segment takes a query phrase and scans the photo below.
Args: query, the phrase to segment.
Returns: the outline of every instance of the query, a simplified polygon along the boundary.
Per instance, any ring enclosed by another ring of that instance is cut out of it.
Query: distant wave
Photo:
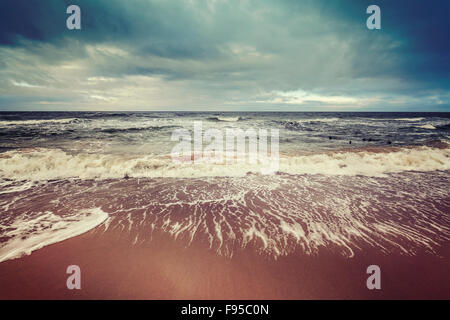
[[[131,116],[131,114],[129,113],[123,112],[122,114],[121,112],[117,113],[99,112],[97,113],[91,113],[83,114],[83,118],[88,119],[92,119],[101,118],[99,119],[106,118],[127,118]]]
[[[438,130],[449,131],[450,129],[450,124],[442,125],[435,125],[429,124],[426,124],[422,125],[417,125],[413,127],[417,128],[433,130]],[[408,127],[404,128],[407,129],[408,129]]]
[[[320,123],[333,123],[340,120],[339,118],[311,118],[311,119],[289,120],[273,120],[273,122],[281,125],[290,130],[312,131],[312,130],[308,124],[312,124],[312,125]]]
[[[398,121],[413,122],[417,122],[427,119],[423,117],[415,117],[413,118],[364,118],[364,119],[372,121]]]
[[[204,162],[195,164],[174,162],[169,155],[138,155],[96,154],[81,153],[72,155],[58,149],[10,150],[0,155],[0,178],[16,180],[51,180],[75,178],[80,179],[106,179],[130,177],[176,177],[180,178],[224,176],[244,176],[249,173],[259,173],[268,165],[243,163],[228,164]],[[404,148],[384,148],[377,151],[372,150],[344,151],[303,155],[280,155],[279,166],[279,172],[290,174],[358,175],[375,176],[382,176],[388,173],[407,171],[423,171],[450,170],[450,148],[434,147],[427,146]]]
[[[119,133],[131,132],[150,131],[158,131],[166,129],[175,128],[179,127],[177,126],[172,125],[168,125],[166,126],[149,126],[139,127],[119,128],[115,128],[99,129],[98,132],[107,133],[112,133],[110,134]]]
[[[325,123],[331,122],[335,122],[341,120],[338,118],[315,118],[311,119],[305,119],[297,120],[295,121],[299,123],[312,122],[327,122]]]
[[[388,119],[376,119],[379,120],[385,120],[402,121],[407,121],[412,122],[421,121],[425,119],[426,118],[420,117],[416,117],[418,118],[404,118]]]
[[[295,130],[304,130],[311,131],[311,129],[305,125],[309,124],[328,123],[333,123],[340,120],[339,118],[312,118],[310,119],[288,120],[273,120],[274,123],[277,123],[283,125],[286,129]]]
[[[69,123],[73,121],[78,120],[77,118],[69,118],[65,119],[51,119],[31,120],[22,120],[4,121],[0,121],[0,125],[35,125],[39,124],[56,123]]]
[[[243,117],[236,116],[238,117],[232,117],[218,116],[216,117],[211,117],[207,118],[207,120],[214,121],[232,122],[236,122],[243,119],[241,118]]]
[[[436,127],[430,124],[426,124],[424,125],[416,126],[417,128],[428,129],[432,130],[436,129]]]

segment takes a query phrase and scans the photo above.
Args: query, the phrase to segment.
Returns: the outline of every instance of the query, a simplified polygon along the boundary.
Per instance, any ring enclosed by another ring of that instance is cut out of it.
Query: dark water
[[[152,152],[170,152],[170,133],[176,128],[186,128],[192,130],[193,122],[201,120],[204,128],[251,128],[280,129],[281,150],[292,149],[316,151],[320,149],[330,149],[348,146],[350,140],[353,147],[395,145],[399,146],[410,145],[418,145],[431,140],[448,140],[450,133],[450,113],[361,113],[337,112],[261,113],[169,112],[1,112],[0,117],[0,150],[36,147],[59,147],[70,150],[81,144],[84,151],[99,152],[99,144],[106,153],[118,146],[141,146],[145,144],[153,144]],[[142,150],[127,150],[127,152],[141,152]],[[87,150],[92,146],[92,150]]]

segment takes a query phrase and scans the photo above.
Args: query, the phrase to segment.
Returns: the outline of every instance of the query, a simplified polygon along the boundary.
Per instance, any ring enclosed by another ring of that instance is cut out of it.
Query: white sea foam
[[[239,116],[235,117],[229,117],[219,116],[216,118],[220,121],[231,122],[235,122],[239,120],[240,118]]]
[[[112,230],[132,236],[133,244],[146,243],[154,231],[163,231],[177,239],[191,243],[196,240],[206,241],[212,249],[225,256],[232,256],[240,248],[251,246],[255,251],[275,257],[289,254],[299,249],[308,254],[314,254],[324,248],[336,251],[347,257],[353,257],[362,247],[369,246],[388,254],[398,252],[409,255],[424,249],[433,253],[440,243],[450,240],[450,227],[448,217],[448,207],[443,200],[447,195],[447,183],[448,173],[441,172],[429,173],[408,172],[400,174],[393,174],[386,178],[337,176],[329,177],[314,175],[292,176],[288,175],[266,176],[251,176],[244,178],[215,178],[192,181],[179,180],[174,183],[166,179],[149,181],[137,188],[130,182],[131,190],[123,182],[111,182],[107,187],[109,193],[123,193],[129,190],[140,200],[140,204],[121,200],[111,204],[108,210],[115,211],[107,227],[98,229],[98,232]],[[158,186],[158,180],[164,183],[164,191]],[[159,190],[156,198],[154,190]]]
[[[27,216],[17,219],[10,225],[6,226],[0,226],[8,231],[2,233],[3,237],[9,238],[5,245],[0,247],[0,262],[30,254],[34,251],[46,246],[80,235],[99,225],[107,219],[108,214],[97,208],[82,210],[73,214],[69,218],[56,215],[51,212],[45,212],[31,219]]]
[[[292,174],[314,174],[349,175],[382,176],[387,173],[407,171],[425,171],[446,170],[450,170],[450,149],[441,149],[426,147],[419,147],[415,148],[404,148],[397,151],[383,152],[341,152],[325,154],[309,155],[285,158],[285,163],[282,161],[280,165],[281,171]]]
[[[200,163],[196,164],[175,162],[167,155],[160,156],[146,155],[89,154],[85,153],[70,154],[58,149],[33,149],[24,151],[16,150],[3,153],[0,159],[0,178],[16,180],[49,180],[75,178],[82,179],[105,179],[129,177],[174,177],[245,176],[248,172],[259,173],[266,167],[263,163],[256,164],[244,163],[223,164],[219,163]],[[349,151],[292,156],[280,155],[279,171],[290,174],[360,175],[373,176],[381,176],[387,173],[407,171],[421,171],[450,170],[450,148],[442,149],[423,146],[412,148],[404,148],[382,152],[361,151],[357,152]]]
[[[16,257],[48,244],[69,238],[100,223],[107,217],[104,211],[109,213],[108,219],[99,227],[92,231],[96,236],[104,232],[117,232],[132,245],[140,245],[152,240],[154,232],[164,232],[187,244],[202,240],[220,255],[232,256],[241,248],[249,247],[261,253],[270,255],[275,258],[301,250],[308,254],[316,254],[322,249],[329,249],[348,257],[355,255],[359,249],[370,246],[387,254],[397,252],[412,255],[421,250],[433,252],[442,244],[450,241],[450,222],[448,212],[448,172],[438,172],[429,173],[419,172],[392,173],[387,177],[303,175],[277,175],[271,176],[251,175],[244,178],[237,177],[190,179],[144,179],[140,184],[138,179],[99,181],[58,181],[36,184],[32,192],[19,193],[13,197],[0,197],[0,204],[6,214],[0,214],[0,228],[2,236],[0,244],[0,258]]]
[[[0,121],[0,126],[17,125],[34,125],[52,123],[69,123],[77,119],[75,118],[69,118],[65,119],[51,119],[31,120],[20,120],[4,121]]]
[[[364,118],[371,121],[378,121],[382,122],[389,121],[397,121],[414,122],[418,122],[426,119],[423,117],[416,117],[412,118]]]
[[[421,117],[417,117],[415,118],[402,118],[390,119],[388,120],[401,121],[416,122],[424,120],[426,118]],[[376,119],[379,120],[385,120],[383,119]]]
[[[32,181],[16,181],[0,180],[0,195],[3,194],[9,193],[20,192],[31,188],[36,183]]]
[[[424,125],[416,126],[417,128],[428,129],[432,130],[436,129],[436,127],[430,124],[426,124]]]
[[[335,118],[335,117],[333,118],[319,118],[305,119],[297,120],[298,123],[311,122],[326,122],[326,123],[330,122],[334,122],[339,121],[339,118]]]

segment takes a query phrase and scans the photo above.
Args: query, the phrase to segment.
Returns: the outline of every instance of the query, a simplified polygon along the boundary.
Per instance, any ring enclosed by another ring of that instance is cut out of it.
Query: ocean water
[[[450,113],[444,113],[185,113],[159,112],[137,113],[44,112],[40,113],[0,113],[0,147],[2,157],[0,163],[0,177],[10,179],[39,180],[67,178],[103,178],[140,177],[176,177],[244,175],[250,171],[258,171],[256,166],[186,166],[174,165],[169,155],[177,142],[171,141],[172,131],[182,128],[192,131],[194,122],[201,121],[203,130],[215,128],[225,132],[226,128],[279,130],[280,172],[296,174],[306,173],[343,174],[378,174],[410,170],[429,170],[448,169],[448,151],[431,147],[440,141],[448,141],[450,132]],[[380,154],[368,153],[361,154],[353,151],[364,151],[368,148],[396,152]]]
[[[130,245],[138,245],[150,241],[153,232],[164,232],[183,242],[202,241],[218,253],[231,257],[235,251],[250,245],[260,253],[275,257],[300,250],[313,255],[321,248],[328,248],[351,258],[367,244],[387,253],[413,254],[419,250],[434,251],[450,239],[450,150],[448,146],[450,131],[450,113],[306,113],[125,112],[2,112],[0,119],[0,262],[27,254],[44,246],[87,232],[123,232],[130,236]],[[241,163],[175,163],[170,155],[177,142],[171,140],[172,131],[180,129],[193,131],[194,123],[201,121],[203,129],[256,129],[279,130],[279,168],[274,175],[261,175],[259,164]]]

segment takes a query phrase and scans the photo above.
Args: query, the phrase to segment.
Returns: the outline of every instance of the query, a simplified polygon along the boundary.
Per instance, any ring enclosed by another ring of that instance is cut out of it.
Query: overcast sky
[[[0,110],[149,110],[286,111],[450,111],[450,1],[392,1],[260,0],[201,0],[172,1],[154,0],[1,0],[0,8]],[[66,7],[76,3],[81,9],[81,30],[67,30],[66,25]],[[366,25],[366,7],[376,3],[381,9],[381,30],[367,30]]]

